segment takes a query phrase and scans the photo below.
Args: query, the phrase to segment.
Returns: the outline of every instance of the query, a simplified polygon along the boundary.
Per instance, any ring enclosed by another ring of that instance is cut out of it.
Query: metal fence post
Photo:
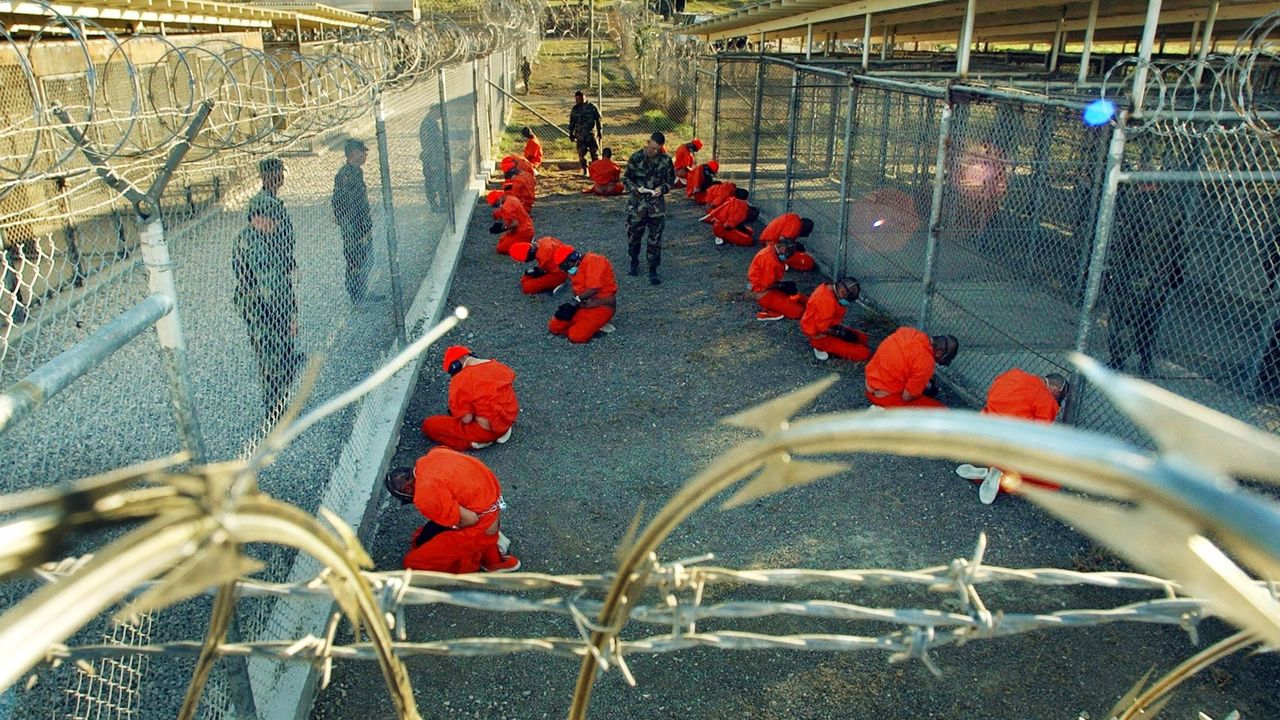
[[[953,110],[952,100],[949,96],[944,102],[941,114],[935,160],[936,164],[932,192],[922,280],[922,295],[917,327],[926,332],[932,309],[932,303],[934,292],[937,249],[941,224],[943,190],[945,186],[947,155],[951,140],[951,133]]]
[[[889,139],[889,128],[892,104],[892,93],[887,89],[883,91],[883,97],[880,130],[880,141],[878,167],[879,179],[883,180],[886,176],[886,167]]]
[[[799,82],[800,71],[793,65],[793,76],[791,86],[789,103],[787,156],[785,162],[784,191],[784,212],[791,212],[794,176],[794,158],[796,151],[796,137],[798,129]]]
[[[716,159],[719,155],[719,134],[718,132],[720,120],[721,95],[722,77],[722,59],[717,54],[715,68],[713,105],[712,112],[712,134],[711,138],[712,148],[712,157]]]
[[[441,67],[438,71],[438,87],[439,109],[441,120],[441,134],[446,170],[444,176],[446,199],[451,230],[456,230],[457,226],[456,211],[456,200],[453,191],[451,156],[449,137],[449,126],[446,106],[447,102],[445,72]]]
[[[1036,171],[1034,176],[1039,180],[1035,184],[1030,217],[1039,220],[1044,203],[1045,196],[1050,186],[1049,166],[1052,161],[1051,149],[1053,144],[1053,134],[1056,123],[1056,111],[1051,106],[1043,106],[1036,147]]]
[[[185,449],[190,453],[192,462],[198,464],[206,461],[207,451],[196,413],[186,347],[177,305],[176,290],[171,259],[161,218],[156,213],[149,220],[141,221],[140,244],[144,263],[147,269],[149,289],[152,293],[166,296],[174,302],[174,308],[157,322],[155,326],[169,383],[170,399],[177,429]]]
[[[831,121],[828,125],[825,154],[825,173],[829,177],[833,168],[834,160],[834,153],[836,133],[835,130],[838,114],[839,96],[839,90],[833,82],[830,91],[830,115]]]
[[[766,63],[763,54],[757,58],[758,67],[754,108],[754,116],[752,142],[748,187],[748,192],[754,195],[758,160],[759,146],[761,133],[762,107],[764,89],[765,67]]]
[[[401,345],[406,344],[405,315],[402,290],[402,280],[400,271],[396,219],[384,109],[381,94],[374,95],[375,130],[378,153],[385,235],[388,253],[393,313],[398,339]]]
[[[476,173],[479,174],[485,162],[484,152],[480,124],[481,111],[480,100],[479,69],[479,61],[472,59],[473,98],[473,118],[475,145]]]
[[[844,157],[840,183],[840,192],[837,228],[837,254],[834,264],[834,278],[839,279],[844,277],[847,260],[848,240],[849,186],[851,179],[852,147],[857,90],[857,82],[854,76],[849,75],[849,96],[847,102],[842,153]]]
[[[1128,112],[1122,112],[1113,133],[1108,153],[1105,180],[1096,221],[1094,241],[1090,256],[1085,291],[1079,314],[1075,351],[1083,354],[1087,351],[1093,320],[1093,316],[1101,291],[1122,167],[1126,142],[1125,126],[1129,117]],[[1083,379],[1078,372],[1073,372],[1072,382],[1073,392],[1068,395],[1063,416],[1067,422],[1074,423],[1077,419]]]

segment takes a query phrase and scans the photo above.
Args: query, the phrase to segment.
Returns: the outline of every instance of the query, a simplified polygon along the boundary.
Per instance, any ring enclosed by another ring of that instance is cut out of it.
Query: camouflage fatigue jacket
[[[655,217],[665,215],[665,194],[669,192],[675,181],[673,163],[669,155],[661,151],[650,159],[642,149],[635,152],[628,160],[622,179],[623,185],[630,193],[628,208],[629,212]],[[644,194],[637,192],[638,188],[660,189],[661,193],[657,195]]]
[[[597,108],[588,100],[581,105],[574,104],[570,111],[568,124],[570,133],[575,140],[582,140],[594,136],[597,123],[601,121],[601,116]]]
[[[261,192],[251,200],[251,204],[266,205],[269,212],[277,221],[277,230],[269,235],[251,227],[244,228],[237,237],[232,252],[232,268],[236,283],[234,303],[249,327],[250,333],[262,336],[287,332],[289,323],[297,314],[297,303],[293,281],[296,264],[294,253],[295,237],[287,211],[280,199]]]

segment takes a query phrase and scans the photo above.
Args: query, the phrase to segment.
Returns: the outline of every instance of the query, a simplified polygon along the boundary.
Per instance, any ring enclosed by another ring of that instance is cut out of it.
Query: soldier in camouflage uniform
[[[570,140],[575,142],[583,177],[588,175],[588,162],[585,157],[589,152],[592,163],[598,159],[599,141],[602,137],[601,115],[595,105],[586,100],[582,91],[576,91],[575,96],[575,103],[570,112],[568,121]]]
[[[284,165],[278,158],[268,158],[259,163],[263,187],[248,203],[248,225],[237,238],[232,253],[232,267],[236,282],[234,301],[245,323],[250,343],[259,365],[266,415],[269,421],[283,412],[289,389],[302,363],[302,356],[294,349],[298,328],[298,305],[294,287],[296,265],[294,253],[295,237],[289,213],[277,194],[284,181]]]
[[[661,132],[654,132],[643,149],[635,152],[629,159],[622,178],[625,189],[630,193],[627,216],[628,249],[630,257],[629,275],[637,276],[641,241],[647,228],[649,235],[646,250],[651,284],[656,285],[662,283],[657,271],[661,261],[661,252],[665,218],[665,195],[675,183],[675,177],[672,159],[662,150],[666,139]]]
[[[360,140],[348,139],[344,147],[346,161],[335,177],[331,204],[335,219],[340,228],[346,265],[345,285],[351,301],[356,304],[364,298],[369,268],[368,264],[371,248],[371,232],[372,226],[367,188],[361,167],[367,158],[367,147]]]

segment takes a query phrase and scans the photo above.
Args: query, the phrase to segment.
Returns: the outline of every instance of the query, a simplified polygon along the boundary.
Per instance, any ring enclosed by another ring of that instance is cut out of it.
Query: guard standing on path
[[[588,175],[588,162],[585,157],[589,153],[593,162],[598,158],[599,142],[602,138],[601,115],[597,108],[585,98],[584,94],[580,90],[575,93],[575,103],[570,112],[568,123],[571,141],[575,141],[583,176]]]
[[[296,271],[294,231],[288,211],[277,195],[284,182],[285,170],[282,160],[268,157],[259,163],[263,189],[249,201],[247,212],[248,225],[237,237],[232,252],[232,268],[236,283],[234,302],[246,326],[248,337],[259,367],[266,418],[271,423],[284,410],[288,391],[304,359],[294,348],[298,329],[298,305],[293,281]]]
[[[335,219],[340,229],[346,266],[345,285],[351,301],[356,304],[364,298],[369,268],[368,264],[371,248],[371,234],[372,226],[367,186],[361,168],[367,158],[367,146],[359,140],[349,138],[344,147],[346,161],[335,176],[331,204]]]
[[[650,284],[657,285],[662,283],[657,271],[660,264],[666,205],[664,197],[674,184],[675,178],[672,160],[662,149],[666,139],[661,132],[654,132],[644,147],[629,158],[623,177],[623,185],[630,194],[627,216],[628,250],[630,256],[629,275],[634,276],[638,274],[640,245],[647,228],[648,240],[646,249]]]

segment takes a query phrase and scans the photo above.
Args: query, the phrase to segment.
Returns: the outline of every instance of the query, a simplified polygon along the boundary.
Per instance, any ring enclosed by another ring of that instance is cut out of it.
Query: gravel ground
[[[616,546],[638,507],[649,517],[686,479],[749,435],[716,424],[718,419],[837,371],[842,379],[812,406],[813,413],[863,407],[861,365],[815,361],[794,322],[756,323],[751,299],[741,292],[750,250],[713,245],[695,210],[681,197],[670,203],[662,286],[625,276],[624,200],[561,194],[542,198],[534,213],[537,230],[607,256],[619,271],[618,332],[582,347],[548,335],[545,325],[558,300],[519,294],[519,266],[493,253],[487,212],[473,216],[450,303],[470,307],[474,317],[449,339],[513,366],[524,410],[512,441],[478,454],[501,478],[509,505],[503,524],[527,570],[559,574],[608,572]],[[1162,673],[1196,650],[1176,628],[1119,624],[978,642],[932,654],[944,675],[936,679],[918,660],[890,666],[884,653],[719,652],[704,650],[627,658],[639,685],[632,689],[614,672],[597,681],[592,717],[698,718],[1075,718],[1080,711],[1101,716],[1149,667]],[[1094,557],[1088,541],[1027,503],[1005,497],[990,507],[978,504],[975,487],[957,478],[947,463],[866,454],[844,475],[729,511],[701,509],[659,551],[666,561],[711,551],[727,567],[919,568],[969,555],[980,531],[989,536],[988,563],[1014,567],[1073,567]],[[424,715],[450,718],[554,718],[566,715],[578,663],[527,653],[503,658],[419,657],[408,661]],[[1165,716],[1190,719],[1199,710],[1219,719],[1235,708],[1246,717],[1280,717],[1280,662],[1274,655],[1232,658],[1182,686]],[[407,612],[411,639],[576,636],[568,621],[531,615],[493,616],[445,607],[416,607]],[[391,717],[393,710],[372,663],[337,663],[331,687],[319,697],[312,718]],[[1012,586],[984,592],[990,608],[1018,612],[1118,606],[1149,596],[1089,589]],[[427,361],[407,417],[394,462],[407,465],[429,448],[417,428],[422,417],[444,409],[447,377],[439,371],[440,346]],[[841,594],[821,587],[774,592],[733,590],[733,598],[800,599],[824,596],[879,607],[950,607],[948,597],[895,588]],[[420,518],[411,508],[384,508],[370,551],[380,569],[396,569]],[[887,626],[771,619],[714,626],[782,634],[804,632],[884,633]],[[891,328],[864,310],[862,321],[878,339]],[[1222,626],[1210,622],[1201,628],[1202,646],[1226,634]],[[560,178],[544,184],[571,188],[577,181]]]

